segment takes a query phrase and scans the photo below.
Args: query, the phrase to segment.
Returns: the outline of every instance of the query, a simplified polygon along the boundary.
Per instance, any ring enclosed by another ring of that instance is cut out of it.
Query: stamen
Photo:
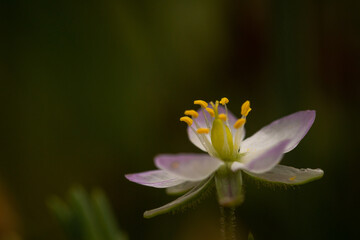
[[[203,108],[206,108],[208,105],[208,103],[202,100],[195,100],[194,103],[195,105],[199,105]]]
[[[193,124],[193,120],[190,118],[186,116],[183,117],[182,118],[181,116],[180,121],[185,122],[189,125],[187,126],[191,126]]]
[[[228,98],[224,97],[220,100],[220,104],[222,104],[225,108],[226,120],[226,124],[229,128],[231,133],[231,129],[228,121],[228,116],[227,118],[228,114],[228,112],[227,105],[225,104],[229,103],[229,102]]]
[[[243,126],[246,122],[247,121],[243,118],[238,119],[235,123],[234,126],[235,129],[238,129]]]
[[[214,150],[213,147],[206,136],[202,134],[199,134],[191,125],[190,127],[191,129],[198,138],[206,150],[211,156],[215,156],[214,154]],[[196,125],[196,122],[195,123]]]
[[[227,120],[227,116],[224,114],[220,114],[218,115],[219,119],[220,119],[224,121],[226,121]]]
[[[212,116],[210,117],[215,117],[215,113],[213,109],[209,108],[204,109]]]
[[[250,107],[250,101],[245,101],[247,102],[244,102],[241,108],[241,114],[246,117],[248,114],[252,109]]]
[[[208,134],[210,130],[207,128],[198,128],[197,131],[197,133],[202,134]]]
[[[220,100],[220,104],[224,105],[230,102],[229,101],[226,97],[224,97]]]
[[[209,137],[204,136],[206,135],[200,135],[203,136],[204,141],[207,147],[208,147],[208,151],[211,156],[215,156],[215,152],[214,154],[215,151],[213,147],[208,138]]]
[[[194,110],[186,110],[184,114],[190,116],[194,118],[196,118],[200,115]]]
[[[202,131],[206,131],[207,130],[200,130],[200,132],[197,131],[200,129],[202,129],[199,125],[196,120],[192,120],[192,119],[186,116],[180,119],[180,121],[182,121],[187,122],[191,129],[198,138],[208,153],[212,156],[214,156],[214,151],[212,146],[207,137],[202,134],[201,135]],[[197,130],[195,130],[193,126],[191,126],[194,122],[195,125]],[[202,108],[202,112],[204,113],[205,119],[206,117],[204,112]],[[196,113],[198,113],[193,110],[188,110],[188,111],[193,111]],[[185,111],[186,114],[188,112],[186,111]],[[190,112],[192,113],[194,112]],[[206,129],[205,127],[204,129]],[[207,132],[203,132],[205,133]],[[189,124],[190,122],[190,125]],[[208,130],[209,132],[209,129]]]
[[[246,124],[246,119],[244,118],[240,118],[235,122],[234,127],[236,129],[235,136],[235,141],[234,146],[239,152],[240,150],[240,145],[242,140],[244,136],[244,127],[243,129],[245,122]]]
[[[195,99],[194,104],[199,105],[203,108],[201,109],[203,113],[207,128],[210,128],[210,125],[205,113],[204,109],[206,109],[208,105],[208,103],[202,100],[196,100]]]

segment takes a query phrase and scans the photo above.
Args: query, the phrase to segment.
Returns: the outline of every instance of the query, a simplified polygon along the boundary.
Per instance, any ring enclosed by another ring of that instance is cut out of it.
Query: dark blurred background
[[[252,230],[256,239],[354,239],[358,237],[359,211],[358,141],[359,128],[360,26],[360,1],[296,1],[280,0],[274,1],[164,0],[46,1],[4,1],[0,4],[0,105],[1,109],[0,210],[0,239],[65,239],[61,229],[45,205],[46,199],[52,195],[64,196],[71,184],[80,183],[87,188],[102,187],[109,197],[119,223],[132,239],[186,240],[219,239],[219,210],[214,194],[195,208],[173,215],[164,215],[149,220],[142,217],[143,211],[160,206],[173,199],[160,190],[144,187],[127,181],[123,174],[153,169],[153,156],[159,153],[194,152],[200,151],[188,141],[184,124],[178,121],[184,110],[190,108],[194,99],[215,100],[225,96],[230,99],[229,108],[238,116],[243,102],[250,99],[253,108],[246,127],[248,136],[275,119],[299,110],[317,109],[317,118],[310,132],[296,149],[285,156],[283,164],[297,167],[322,168],[325,172],[323,179],[294,189],[268,188],[250,182],[246,183],[246,202],[236,211],[243,228]]]

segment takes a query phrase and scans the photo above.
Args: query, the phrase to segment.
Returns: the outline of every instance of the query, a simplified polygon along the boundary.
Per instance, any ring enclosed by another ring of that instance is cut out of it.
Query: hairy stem
[[[221,217],[220,219],[221,229],[222,239],[225,240],[237,240],[237,236],[236,227],[237,226],[236,221],[235,209],[234,207],[228,208],[230,207],[224,207],[220,206]]]

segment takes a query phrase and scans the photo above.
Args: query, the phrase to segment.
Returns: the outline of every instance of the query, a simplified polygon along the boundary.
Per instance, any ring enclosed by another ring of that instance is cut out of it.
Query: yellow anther
[[[289,179],[290,181],[294,181],[296,178],[296,176],[291,177]]]
[[[186,116],[183,117],[181,117],[180,120],[181,121],[185,122],[189,125],[187,126],[191,126],[193,122],[194,121],[190,118]]]
[[[200,115],[194,110],[186,110],[184,114],[190,116],[194,117],[192,118],[196,118]]]
[[[210,130],[207,128],[199,128],[195,131],[197,131],[197,133],[202,134],[208,134]]]
[[[196,100],[195,99],[194,104],[199,105],[203,108],[206,108],[208,105],[208,103],[202,100]]]
[[[247,116],[248,114],[252,109],[250,107],[250,101],[246,101],[245,104],[244,102],[241,108],[241,113],[243,116]]]
[[[224,121],[226,121],[227,118],[225,114],[220,114],[218,115],[219,119],[220,119]]]
[[[220,100],[220,104],[224,105],[228,103],[229,103],[229,102],[228,98],[224,97]]]
[[[234,128],[237,129],[241,127],[245,124],[246,120],[242,118],[241,118],[237,120],[234,125]]]
[[[215,117],[215,113],[213,109],[209,108],[204,109],[212,116],[210,117]]]

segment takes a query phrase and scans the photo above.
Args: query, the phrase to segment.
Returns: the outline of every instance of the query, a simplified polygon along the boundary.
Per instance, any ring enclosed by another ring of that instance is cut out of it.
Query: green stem
[[[235,208],[231,207],[232,208],[220,206],[221,217],[220,219],[221,229],[222,239],[225,240],[237,240],[236,227],[237,226],[236,221]]]

